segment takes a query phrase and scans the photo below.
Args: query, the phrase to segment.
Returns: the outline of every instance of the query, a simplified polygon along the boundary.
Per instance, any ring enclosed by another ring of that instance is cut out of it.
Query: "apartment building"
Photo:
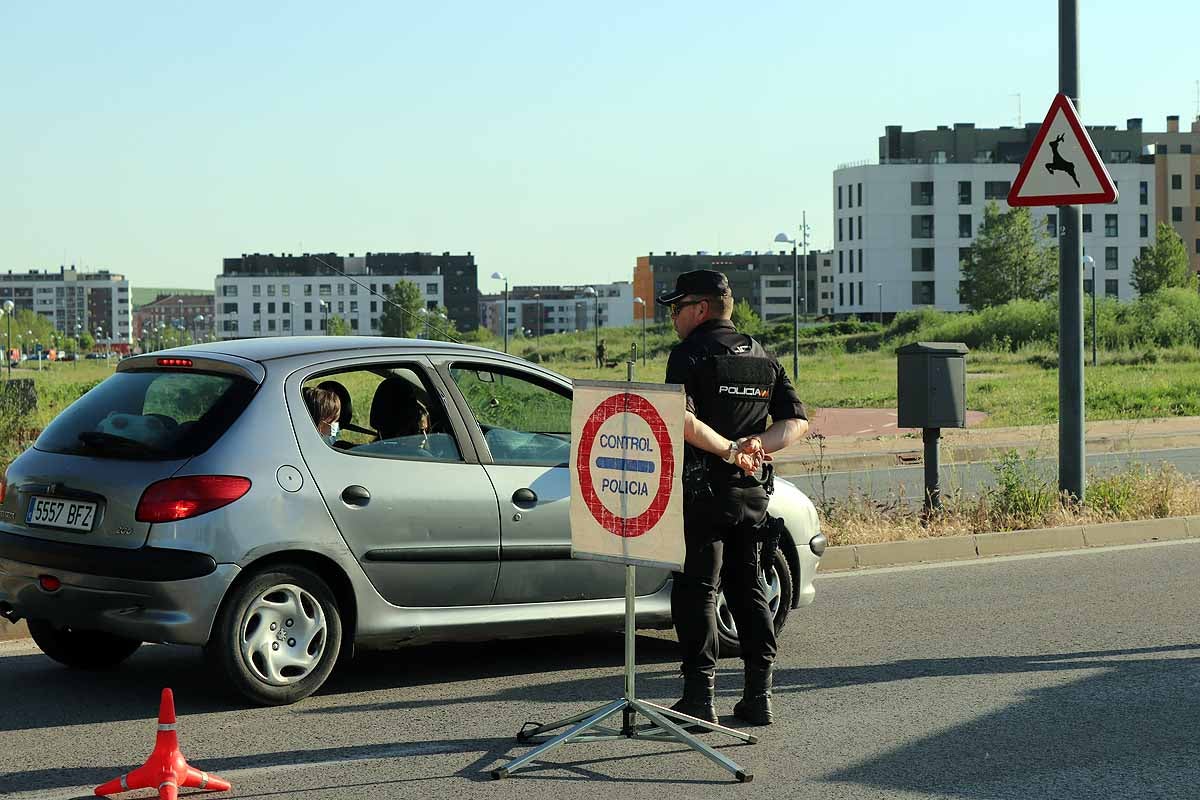
[[[127,348],[131,341],[132,320],[129,281],[122,275],[103,270],[81,273],[73,266],[62,266],[56,271],[47,270],[0,274],[0,302],[11,299],[17,308],[33,311],[50,320],[55,329],[70,337],[87,331],[100,343],[110,346],[119,351]]]
[[[824,292],[830,295],[824,302],[832,300],[830,284],[821,282],[821,270],[825,269],[830,278],[833,258],[832,252],[810,250],[806,256],[795,256],[790,250],[774,252],[708,253],[702,250],[694,254],[671,252],[637,257],[634,274],[634,295],[645,298],[653,320],[659,322],[667,321],[667,310],[654,305],[653,298],[672,289],[679,275],[695,269],[712,269],[727,275],[735,300],[746,300],[754,311],[765,321],[777,321],[791,318],[793,313],[793,274],[800,273],[799,305],[810,315],[827,313],[819,293]],[[642,306],[634,309],[635,319],[641,320]]]
[[[425,308],[446,307],[461,331],[476,326],[478,288],[469,289],[466,284],[475,285],[474,256],[433,255],[421,253],[379,253],[362,256],[327,253],[295,255],[254,254],[224,260],[223,272],[215,278],[215,302],[216,338],[231,339],[264,336],[310,335],[325,332],[329,317],[336,315],[346,321],[352,333],[379,336],[386,295],[398,281],[408,281],[418,286]]]
[[[152,301],[136,308],[133,313],[133,334],[135,338],[146,338],[165,328],[171,328],[187,331],[195,340],[206,341],[213,338],[215,301],[212,294],[196,294],[167,293],[159,295]]]
[[[632,284],[627,281],[604,284],[578,285],[535,285],[510,287],[507,304],[507,324],[509,336],[515,336],[519,330],[525,335],[538,336],[564,332],[586,330],[596,327],[624,327],[633,324],[635,316]],[[479,308],[480,325],[498,336],[504,335],[501,320],[505,315],[505,302],[503,294],[489,294],[481,297]]]
[[[885,315],[923,307],[962,311],[958,293],[961,260],[978,233],[986,204],[993,202],[1005,211],[1008,191],[1039,127],[1036,123],[1017,128],[978,129],[969,122],[928,131],[905,132],[898,126],[888,126],[879,141],[879,162],[842,165],[834,172],[832,190],[835,233],[834,314],[839,317]],[[1132,118],[1121,131],[1114,126],[1091,126],[1088,131],[1120,191],[1119,201],[1113,205],[1083,207],[1083,251],[1095,261],[1097,290],[1109,297],[1130,301],[1136,294],[1131,284],[1133,260],[1153,242],[1157,221],[1171,221],[1186,243],[1196,269],[1200,266],[1200,164],[1192,153],[1200,150],[1200,121],[1187,134],[1178,131],[1178,118],[1168,118],[1167,132],[1144,132],[1141,119]],[[1058,234],[1057,208],[1032,208],[1035,221],[1052,237]],[[1090,273],[1084,281],[1086,291],[1092,292]]]

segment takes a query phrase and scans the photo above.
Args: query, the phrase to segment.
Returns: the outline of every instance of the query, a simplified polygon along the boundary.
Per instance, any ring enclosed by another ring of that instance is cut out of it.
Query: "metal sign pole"
[[[1085,483],[1084,399],[1084,358],[1081,226],[1080,205],[1058,206],[1059,223],[1062,227],[1059,243],[1060,324],[1059,347],[1059,488],[1081,503],[1084,499]],[[1078,111],[1080,103],[1078,64],[1078,13],[1077,0],[1059,0],[1059,91],[1071,99]]]
[[[753,774],[702,742],[689,732],[697,727],[725,734],[749,744],[758,743],[755,736],[692,717],[659,705],[637,699],[635,694],[636,586],[636,566],[626,563],[624,697],[601,706],[549,724],[520,730],[516,737],[519,743],[538,743],[534,750],[491,772],[493,779],[505,778],[560,745],[573,741],[598,741],[624,738],[679,742],[688,746],[733,774],[740,783],[753,781]],[[604,727],[602,723],[619,712],[623,715],[620,730]],[[627,361],[627,380],[633,382],[635,361]],[[650,720],[650,724],[637,726],[638,713]],[[548,739],[539,738],[562,728],[566,730]]]

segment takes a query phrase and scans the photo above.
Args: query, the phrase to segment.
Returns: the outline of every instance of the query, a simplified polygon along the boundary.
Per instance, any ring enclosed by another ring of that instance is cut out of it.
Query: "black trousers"
[[[674,573],[671,603],[675,627],[682,651],[683,674],[713,673],[717,662],[716,593],[723,589],[737,628],[745,664],[748,668],[766,668],[773,664],[777,650],[773,619],[764,588],[759,579],[761,543],[754,528],[765,520],[768,496],[761,486],[717,488],[716,496],[687,504],[684,513],[686,553],[683,573]]]

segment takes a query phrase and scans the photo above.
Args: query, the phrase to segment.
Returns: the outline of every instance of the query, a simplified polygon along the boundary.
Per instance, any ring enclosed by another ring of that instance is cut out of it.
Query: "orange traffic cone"
[[[179,749],[176,728],[176,718],[172,690],[166,687],[162,691],[155,748],[144,765],[96,788],[94,793],[100,796],[142,788],[152,788],[157,789],[160,800],[176,800],[179,787],[206,789],[213,791],[228,791],[232,786],[226,781],[189,766]]]

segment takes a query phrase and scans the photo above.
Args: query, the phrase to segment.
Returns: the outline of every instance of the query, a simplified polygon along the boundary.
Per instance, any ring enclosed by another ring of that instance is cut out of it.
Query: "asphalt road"
[[[184,753],[198,766],[230,779],[235,797],[278,798],[410,797],[501,798],[685,797],[850,798],[1195,798],[1200,776],[1200,641],[1195,610],[1200,601],[1200,543],[1187,542],[822,576],[816,606],[796,613],[785,632],[777,683],[777,722],[754,747],[732,743],[721,749],[756,773],[753,784],[734,784],[710,762],[675,745],[628,741],[569,745],[524,773],[493,783],[488,770],[525,751],[511,737],[523,721],[557,718],[619,696],[621,641],[618,635],[423,648],[365,657],[339,673],[326,691],[291,708],[247,709],[219,695],[194,650],[147,646],[119,671],[85,675],[58,668],[23,644],[0,645],[0,795],[13,798],[83,798],[94,786],[140,762],[150,749],[159,687],[175,688]],[[639,688],[649,699],[670,700],[676,691],[673,641],[652,634],[640,637]],[[740,684],[736,662],[721,663],[719,711],[728,716]]]
[[[898,496],[919,504],[924,496],[924,465],[831,472],[825,478],[824,491],[827,498],[843,499],[853,492],[877,500],[887,500]],[[1200,448],[1180,448],[1109,454],[1088,454],[1087,469],[1100,474],[1122,468],[1132,463],[1144,464],[1156,468],[1162,462],[1172,464],[1186,475],[1200,476]],[[995,462],[978,462],[962,464],[948,464],[943,461],[940,472],[942,495],[959,489],[971,495],[995,482]],[[783,462],[778,473],[786,477],[815,500],[823,495],[818,471],[794,462]],[[1053,485],[1057,485],[1057,460],[1053,458],[1031,459],[1029,465]]]

